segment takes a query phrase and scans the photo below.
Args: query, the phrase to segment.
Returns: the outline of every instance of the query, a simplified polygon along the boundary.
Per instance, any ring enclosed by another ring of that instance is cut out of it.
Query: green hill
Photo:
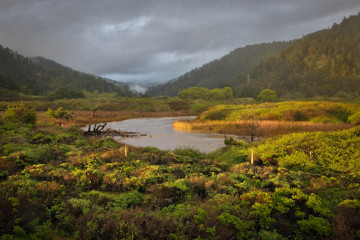
[[[27,94],[43,95],[60,87],[64,87],[70,90],[80,91],[84,89],[91,92],[97,90],[100,92],[116,92],[121,95],[131,95],[130,91],[124,83],[120,83],[96,76],[80,72],[64,66],[53,61],[41,57],[31,58],[27,58],[15,52],[8,48],[5,48],[0,45],[0,95],[3,97],[10,97],[19,92]]]
[[[251,45],[241,48],[236,49],[221,58],[208,63],[198,68],[196,68],[173,80],[169,81],[164,84],[150,88],[146,93],[151,96],[162,95],[168,95],[172,96],[176,95],[179,91],[193,86],[211,88],[209,89],[228,86],[234,87],[246,81],[249,74],[256,65],[264,58],[270,54],[274,54],[290,46],[294,42],[275,42],[271,43],[266,43]]]
[[[246,96],[255,97],[262,89],[269,88],[277,91],[278,95],[287,98],[298,98],[322,96],[353,97],[360,95],[360,14],[345,19],[339,24],[335,24],[330,28],[310,34],[297,41],[290,47],[273,56],[269,57],[263,61],[254,69],[248,82],[240,85],[239,89],[241,96]]]

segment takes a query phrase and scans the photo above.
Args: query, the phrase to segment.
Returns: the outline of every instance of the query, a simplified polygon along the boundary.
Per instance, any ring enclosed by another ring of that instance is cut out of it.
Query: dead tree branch
[[[105,128],[107,125],[107,123],[97,125],[96,123],[91,131],[91,126],[95,113],[98,109],[99,107],[99,103],[93,111],[90,118],[89,123],[88,130],[86,131],[84,131],[84,135],[87,136],[101,137],[106,136],[112,136],[129,137],[142,136],[146,136],[146,134],[144,134],[133,132],[126,132],[109,128],[105,129]]]

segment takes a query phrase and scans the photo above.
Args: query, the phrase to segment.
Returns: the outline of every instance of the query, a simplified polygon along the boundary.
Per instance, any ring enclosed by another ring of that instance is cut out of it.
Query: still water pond
[[[224,147],[224,135],[213,133],[203,133],[183,132],[175,129],[171,126],[174,121],[186,119],[192,119],[196,117],[164,117],[162,118],[144,118],[132,119],[116,122],[111,122],[108,126],[113,129],[133,132],[146,133],[148,136],[144,136],[128,138],[114,137],[115,140],[132,146],[141,147],[153,146],[163,150],[173,150],[182,147],[187,147],[200,150],[201,152],[208,153],[218,149],[219,148]]]

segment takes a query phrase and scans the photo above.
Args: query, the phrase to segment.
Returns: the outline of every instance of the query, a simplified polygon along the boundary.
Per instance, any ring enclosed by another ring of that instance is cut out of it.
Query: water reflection
[[[144,118],[132,119],[116,122],[109,123],[109,127],[117,130],[138,132],[149,134],[145,136],[129,138],[114,137],[118,141],[130,145],[140,147],[152,146],[164,150],[173,150],[180,147],[188,147],[202,151],[200,152],[208,153],[225,146],[224,143],[224,135],[213,133],[203,133],[183,132],[172,128],[172,124],[174,121],[186,119],[193,119],[196,117],[164,117],[162,118]]]

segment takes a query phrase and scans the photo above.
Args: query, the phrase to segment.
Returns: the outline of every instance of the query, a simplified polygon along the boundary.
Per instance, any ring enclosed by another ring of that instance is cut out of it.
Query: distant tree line
[[[68,90],[68,89],[64,87],[60,87],[54,91],[50,92],[47,97],[48,97],[49,100],[66,99],[83,98],[85,98],[85,95],[80,91]]]

